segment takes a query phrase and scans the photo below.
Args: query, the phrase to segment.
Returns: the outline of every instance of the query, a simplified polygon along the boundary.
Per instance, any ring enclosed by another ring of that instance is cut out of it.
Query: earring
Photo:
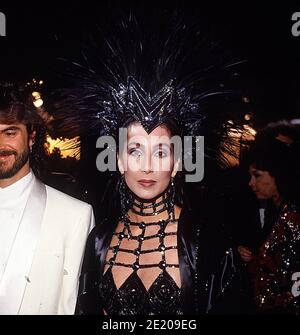
[[[127,186],[125,180],[124,174],[122,174],[121,177],[119,187],[120,198],[121,204],[121,215],[124,217],[126,214],[131,204],[132,198],[131,194],[128,191]]]
[[[120,195],[121,209],[121,216],[125,226],[127,230],[128,235],[128,239],[131,239],[132,235],[130,227],[130,220],[128,219],[127,212],[130,206],[131,201],[133,201],[131,196],[129,192],[128,193],[126,183],[125,181],[124,174],[122,174],[121,177],[119,188]]]
[[[175,203],[175,188],[174,177],[171,177],[170,184],[167,194],[167,202],[168,210],[169,214],[174,221],[175,219],[174,207]]]
[[[174,206],[175,200],[175,188],[174,177],[171,177],[171,190],[170,188],[171,198],[172,203]]]

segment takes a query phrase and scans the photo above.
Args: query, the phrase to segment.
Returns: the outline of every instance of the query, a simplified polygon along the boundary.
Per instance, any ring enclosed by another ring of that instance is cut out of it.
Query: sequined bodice
[[[128,315],[156,315],[160,314],[165,315],[167,314],[176,315],[182,314],[182,302],[181,291],[167,271],[162,271],[147,291],[135,270],[126,280],[118,290],[116,286],[112,275],[111,268],[109,268],[104,275],[100,290],[101,296],[104,302],[104,309],[107,314]]]
[[[271,310],[276,313],[280,312],[300,314],[300,305],[298,285],[299,280],[300,258],[300,211],[292,206],[285,206],[269,237],[260,249],[255,279],[255,296],[258,307],[262,310]]]
[[[117,229],[114,233],[106,258],[104,273],[100,286],[100,294],[104,303],[104,312],[108,314],[141,314],[145,315],[156,314],[170,314],[174,315],[182,314],[182,296],[181,289],[173,278],[180,278],[179,271],[177,245],[177,225],[178,221],[170,218],[168,219],[155,222],[145,223],[130,222],[130,229],[126,222],[120,222]]]

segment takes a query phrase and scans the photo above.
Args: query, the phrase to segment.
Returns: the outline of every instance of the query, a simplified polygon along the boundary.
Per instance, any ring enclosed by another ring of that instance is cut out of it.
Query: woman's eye
[[[139,150],[135,148],[129,150],[129,154],[135,157],[137,157],[141,156],[142,153],[141,150]]]
[[[157,151],[154,156],[156,157],[163,158],[167,157],[167,153],[164,151]]]

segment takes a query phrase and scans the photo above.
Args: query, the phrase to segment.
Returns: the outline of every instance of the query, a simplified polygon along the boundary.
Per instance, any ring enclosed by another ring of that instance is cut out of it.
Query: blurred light
[[[47,141],[49,145],[49,152],[52,153],[55,147],[60,149],[63,158],[69,157],[73,157],[79,160],[80,158],[80,150],[78,149],[74,149],[78,143],[80,143],[79,137],[76,137],[72,139],[58,139],[56,140],[52,139],[48,134],[47,136]]]
[[[41,94],[39,92],[35,91],[34,92],[33,90],[32,95],[34,99],[33,103],[36,108],[38,108],[42,106],[43,104],[43,100],[41,98]]]
[[[40,80],[39,83],[41,86],[43,84],[43,80]]]
[[[246,137],[246,139],[251,140],[253,140],[256,134],[257,133],[255,129],[254,129],[248,125],[243,125],[243,127],[245,131],[243,134],[244,138]]]
[[[245,114],[244,118],[247,122],[248,121],[252,118],[251,114]]]
[[[230,128],[228,132],[228,136],[229,136],[232,142],[232,146],[231,146],[230,150],[232,154],[229,154],[229,152],[225,152],[223,153],[225,156],[228,162],[231,166],[235,166],[239,164],[239,160],[241,147],[243,145],[243,141],[253,141],[256,134],[256,131],[251,127],[247,124],[243,125],[243,129],[237,128]],[[231,120],[227,122],[230,123],[234,124]]]
[[[244,96],[242,99],[244,101],[242,102],[249,103],[250,101],[249,97]]]
[[[43,104],[43,100],[40,98],[34,101],[33,102],[33,103],[36,108],[40,108]]]
[[[296,125],[300,124],[300,119],[293,119],[289,121],[291,122],[290,123],[294,125]]]
[[[33,94],[32,95],[36,100],[41,98],[41,96],[39,92],[35,91],[31,93]]]

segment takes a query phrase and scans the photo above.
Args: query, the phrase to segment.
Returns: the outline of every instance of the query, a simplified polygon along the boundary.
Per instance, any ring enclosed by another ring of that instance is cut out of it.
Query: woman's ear
[[[174,165],[174,166],[171,176],[174,178],[176,175],[180,167],[180,165],[181,161],[179,160],[177,160],[175,164]]]

